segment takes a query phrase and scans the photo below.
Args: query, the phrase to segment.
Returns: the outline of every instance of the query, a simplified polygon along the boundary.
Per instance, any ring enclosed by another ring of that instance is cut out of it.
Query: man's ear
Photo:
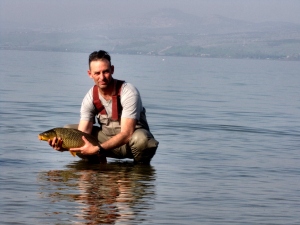
[[[87,71],[88,76],[92,79],[92,75],[90,70]]]

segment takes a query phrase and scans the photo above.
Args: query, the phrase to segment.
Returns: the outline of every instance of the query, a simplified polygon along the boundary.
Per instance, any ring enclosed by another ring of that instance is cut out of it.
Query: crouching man
[[[75,125],[67,125],[66,127],[76,128],[82,131],[93,135],[98,138],[99,145],[95,146],[82,137],[85,143],[83,147],[70,149],[71,152],[76,152],[79,157],[93,160],[98,159],[99,161],[106,162],[106,157],[119,158],[117,159],[130,158],[139,163],[149,163],[156,152],[158,146],[158,142],[151,133],[146,118],[145,109],[142,104],[140,93],[132,84],[119,80],[113,78],[114,67],[111,63],[111,56],[106,52],[101,50],[90,53],[89,60],[89,67],[88,74],[90,78],[94,80],[95,85],[90,89],[83,99],[80,113],[81,115],[79,124]],[[60,138],[56,138],[51,141],[49,139],[49,144],[55,149],[59,151],[63,151],[60,144],[64,141]],[[100,126],[94,126],[95,118],[96,117]]]

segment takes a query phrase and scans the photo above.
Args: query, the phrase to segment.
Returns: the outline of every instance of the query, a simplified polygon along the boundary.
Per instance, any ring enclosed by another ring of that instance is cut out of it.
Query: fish
[[[76,129],[70,128],[57,127],[46,131],[39,134],[38,135],[39,140],[46,141],[51,140],[55,137],[59,138],[59,137],[63,140],[62,144],[62,148],[67,149],[73,148],[77,148],[81,147],[85,144],[83,140],[82,141],[82,136],[84,136],[91,144],[95,145],[99,145],[98,139],[89,134]],[[74,157],[76,156],[76,152],[71,152],[71,153]]]

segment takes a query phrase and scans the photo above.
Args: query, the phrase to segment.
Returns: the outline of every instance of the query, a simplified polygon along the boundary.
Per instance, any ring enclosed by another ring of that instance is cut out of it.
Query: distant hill
[[[17,49],[26,50],[59,51],[89,52],[99,48],[106,49],[112,53],[131,54],[164,55],[199,57],[238,58],[272,59],[293,60],[300,60],[300,24],[295,24],[278,22],[256,23],[232,19],[216,15],[205,17],[191,15],[175,9],[164,9],[139,16],[135,15],[131,17],[120,19],[102,19],[98,21],[93,21],[83,26],[74,26],[67,29],[61,29],[49,27],[42,27],[34,26],[23,28],[15,24],[11,24],[1,25],[1,36],[0,49]]]

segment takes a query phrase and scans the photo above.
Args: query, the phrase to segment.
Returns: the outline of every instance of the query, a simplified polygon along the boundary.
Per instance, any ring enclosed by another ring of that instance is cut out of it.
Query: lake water
[[[107,165],[89,164],[71,156],[68,152],[55,152],[47,143],[38,141],[37,134],[51,128],[78,122],[81,100],[93,83],[86,74],[88,54],[78,53],[7,51],[0,50],[0,58],[0,101],[0,216],[1,224],[275,224],[300,224],[300,62],[211,59],[150,56],[112,55],[116,78],[123,79],[136,85],[141,92],[151,130],[160,143],[157,153],[149,166],[135,165],[129,160],[109,160]]]

